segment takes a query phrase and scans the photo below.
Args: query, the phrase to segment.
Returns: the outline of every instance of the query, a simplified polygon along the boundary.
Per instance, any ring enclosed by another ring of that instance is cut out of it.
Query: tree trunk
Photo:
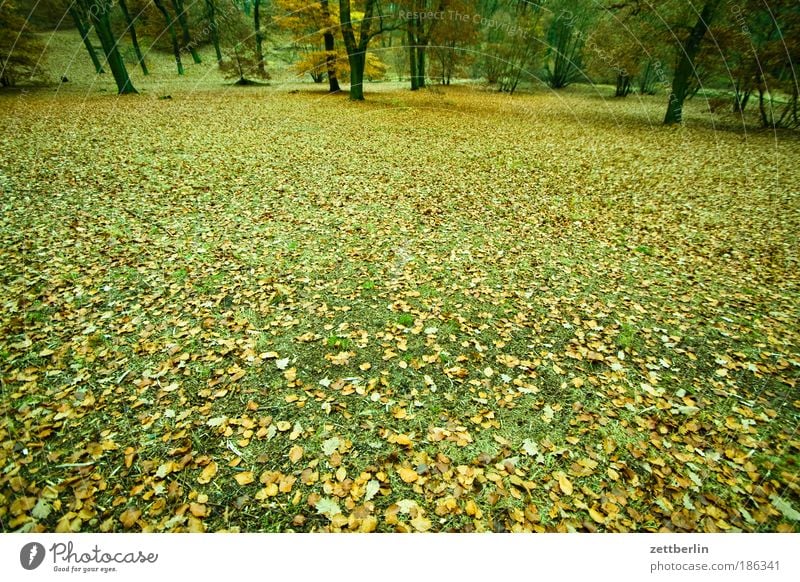
[[[166,8],[161,0],[153,0],[155,6],[163,15],[170,37],[173,49],[173,52],[177,68],[178,74],[183,75],[184,73],[177,36],[174,27],[173,22]]]
[[[329,84],[329,92],[333,93],[341,91],[338,81],[336,70],[335,41],[333,33],[330,28],[330,14],[328,0],[321,0],[321,4],[322,16],[327,26],[324,35],[324,43],[326,54],[326,65]]]
[[[340,20],[342,35],[348,55],[351,70],[350,87],[350,100],[364,100],[363,87],[363,82],[366,59],[367,49],[370,38],[374,35],[371,31],[376,0],[366,0],[364,8],[364,14],[361,20],[358,42],[356,39],[351,16],[350,0],[339,0]]]
[[[265,76],[265,70],[263,50],[263,45],[262,47],[263,39],[261,30],[260,15],[260,10],[261,0],[255,0],[253,6],[255,39],[256,47],[256,57],[258,70],[261,76]]]
[[[220,47],[218,25],[216,19],[216,7],[215,0],[205,0],[205,2],[209,24],[210,37],[215,51],[216,58],[218,63],[222,62],[223,59]]]
[[[84,21],[81,15],[78,11],[77,5],[73,4],[68,9],[80,34],[85,47],[89,54],[97,74],[103,74],[104,70],[93,46],[89,38],[89,26]]]
[[[720,0],[706,0],[701,13],[685,42],[681,46],[681,53],[679,62],[674,75],[671,92],[664,121],[665,124],[682,123],[682,110],[689,88],[691,77],[695,72],[694,60],[699,52],[701,43],[708,29]]]
[[[119,4],[125,18],[131,38],[135,53],[137,57],[138,63],[140,66],[144,75],[148,75],[148,70],[141,50],[138,41],[137,35],[136,33],[134,20],[132,19],[125,0],[119,0]]]
[[[765,101],[764,97],[765,93],[763,85],[759,82],[759,111],[761,120],[761,124],[762,128],[767,128],[771,127],[772,113],[772,107],[770,101],[770,114],[768,115],[766,110]]]
[[[201,60],[199,55],[196,50],[193,42],[191,38],[186,11],[183,5],[183,0],[171,0],[177,16],[178,21],[182,31],[182,37],[184,48],[189,50],[195,64],[200,64]]]
[[[427,42],[418,44],[416,49],[417,57],[417,64],[416,68],[417,78],[417,86],[423,89],[426,85],[426,75],[425,71],[426,65],[426,48]]]
[[[362,52],[347,56],[350,66],[350,100],[364,100],[363,87],[364,72],[366,59],[366,52]]]
[[[131,82],[123,59],[118,49],[118,42],[111,28],[109,16],[109,5],[105,4],[93,3],[92,8],[89,12],[93,24],[98,37],[103,47],[107,62],[112,72],[118,88],[118,94],[138,93],[137,92]]]
[[[626,97],[630,93],[631,83],[631,79],[627,74],[622,72],[618,72],[617,76],[615,96],[618,97]]]
[[[409,30],[407,35],[408,39],[409,58],[410,68],[410,76],[411,90],[414,91],[419,88],[418,82],[417,67],[418,61],[414,34]]]

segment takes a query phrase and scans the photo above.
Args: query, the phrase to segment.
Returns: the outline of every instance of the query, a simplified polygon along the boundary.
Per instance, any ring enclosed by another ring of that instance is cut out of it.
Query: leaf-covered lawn
[[[510,97],[458,87],[432,91],[374,90],[365,104],[287,88],[214,89],[174,92],[172,100],[38,93],[0,95],[1,280],[0,530],[20,531],[797,531],[800,517],[800,423],[799,144],[794,137],[717,131],[699,120],[680,130],[660,127],[664,99],[610,101],[584,90]]]

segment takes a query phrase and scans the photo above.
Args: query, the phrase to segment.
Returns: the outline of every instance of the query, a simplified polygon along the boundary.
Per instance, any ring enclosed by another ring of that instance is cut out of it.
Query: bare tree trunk
[[[78,8],[79,4],[72,4],[68,9],[80,34],[85,47],[89,54],[96,71],[96,73],[101,74],[105,72],[102,66],[94,48],[89,38],[90,28],[91,23],[84,22],[83,17],[80,13]]]
[[[265,76],[265,68],[263,50],[263,37],[261,29],[260,14],[260,10],[261,0],[254,0],[254,26],[256,49],[257,67],[261,76]]]
[[[98,37],[103,47],[104,53],[117,85],[119,94],[138,93],[130,80],[124,61],[118,49],[118,41],[115,37],[110,24],[109,11],[110,5],[102,0],[94,0],[87,8]]]
[[[131,17],[130,13],[126,4],[126,0],[119,0],[119,4],[125,18],[131,38],[135,53],[137,57],[138,63],[140,66],[144,75],[149,75],[148,70],[141,50],[138,41],[134,21]]]
[[[330,14],[328,0],[321,0],[322,15],[327,27],[324,33],[324,43],[326,54],[326,62],[327,74],[329,82],[329,93],[339,92],[340,88],[336,72],[336,68],[335,41],[333,33],[330,28]]]
[[[206,9],[206,13],[209,23],[210,36],[215,52],[216,58],[218,63],[222,62],[223,59],[220,47],[218,25],[216,19],[216,7],[215,0],[205,0]]]
[[[177,36],[174,27],[173,20],[163,3],[162,0],[153,0],[155,6],[163,15],[170,37],[173,49],[173,52],[177,68],[178,74],[183,75],[184,73]]]
[[[172,0],[172,4],[176,12],[177,18],[182,31],[182,37],[184,48],[189,50],[195,64],[200,64],[201,60],[199,55],[196,50],[193,42],[191,38],[187,15],[183,4],[183,0]]]
[[[709,27],[720,0],[706,0],[701,13],[685,42],[680,46],[682,50],[677,68],[673,79],[672,88],[664,121],[665,124],[682,123],[682,111],[683,105],[689,91],[691,78],[695,71],[694,61],[699,51],[701,43]]]

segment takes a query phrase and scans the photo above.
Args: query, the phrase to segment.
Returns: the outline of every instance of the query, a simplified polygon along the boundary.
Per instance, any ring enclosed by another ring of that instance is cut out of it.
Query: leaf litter
[[[715,131],[701,126],[672,131],[644,122],[662,103],[608,102],[600,113],[587,95],[505,97],[456,87],[442,93],[377,92],[365,105],[309,94],[195,92],[167,102],[62,95],[56,113],[47,94],[28,95],[25,108],[2,108],[19,130],[4,136],[0,261],[3,293],[0,440],[0,527],[5,531],[797,531],[800,506],[798,471],[798,323],[798,142]],[[114,132],[97,129],[113,117]]]

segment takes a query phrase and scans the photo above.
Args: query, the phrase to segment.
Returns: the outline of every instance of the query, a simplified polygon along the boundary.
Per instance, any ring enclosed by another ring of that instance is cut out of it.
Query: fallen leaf
[[[198,477],[197,482],[201,484],[206,484],[210,482],[214,477],[217,473],[218,468],[216,462],[213,461],[206,465],[203,469]]]
[[[255,479],[253,472],[248,471],[246,472],[238,473],[233,477],[240,486],[244,486],[253,483]]]
[[[416,481],[419,477],[416,471],[412,469],[404,467],[400,467],[397,471],[403,481],[407,483],[411,483]]]

